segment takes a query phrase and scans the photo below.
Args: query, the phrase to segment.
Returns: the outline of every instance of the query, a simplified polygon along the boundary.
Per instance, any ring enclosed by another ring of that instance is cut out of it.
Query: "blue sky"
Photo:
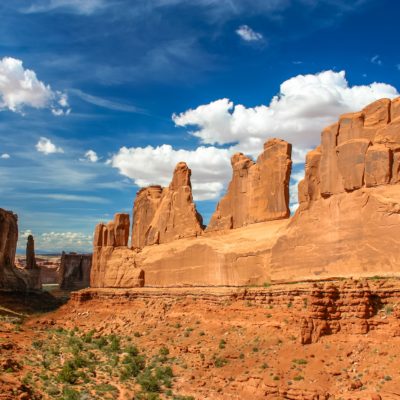
[[[293,209],[296,202],[296,185],[302,174],[305,152],[319,143],[319,130],[344,112],[357,110],[378,97],[395,97],[400,86],[400,55],[396,52],[399,36],[397,28],[400,3],[382,0],[347,1],[337,0],[145,0],[141,1],[107,0],[4,0],[0,5],[0,206],[18,213],[21,238],[20,248],[24,248],[24,237],[29,232],[34,233],[39,249],[47,251],[90,250],[91,236],[96,222],[111,219],[114,212],[131,211],[135,194],[139,186],[153,183],[168,184],[175,162],[186,161],[193,170],[193,185],[197,206],[207,222],[230,176],[229,158],[237,150],[256,157],[267,137],[281,137],[293,143],[295,163],[291,190]]]

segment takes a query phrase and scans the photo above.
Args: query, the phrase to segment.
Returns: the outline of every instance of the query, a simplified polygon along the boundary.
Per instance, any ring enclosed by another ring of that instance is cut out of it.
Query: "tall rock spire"
[[[34,247],[34,239],[32,235],[29,235],[27,240],[26,253],[26,268],[28,269],[32,269],[36,268],[35,250]]]

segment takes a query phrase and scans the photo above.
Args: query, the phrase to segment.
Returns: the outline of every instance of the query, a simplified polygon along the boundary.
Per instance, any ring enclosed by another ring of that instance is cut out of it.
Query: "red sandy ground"
[[[24,352],[29,352],[33,341],[45,336],[48,328],[62,327],[69,329],[76,327],[86,332],[93,329],[102,334],[114,333],[123,336],[131,336],[138,347],[150,355],[157,353],[161,346],[167,346],[171,354],[181,361],[174,368],[174,374],[177,378],[174,387],[180,394],[191,395],[196,399],[372,399],[400,399],[400,393],[400,337],[396,337],[386,328],[374,330],[366,334],[346,334],[340,333],[321,337],[317,343],[306,345],[300,344],[300,320],[305,311],[300,303],[283,296],[280,304],[262,305],[243,300],[232,301],[220,295],[224,290],[213,290],[213,296],[203,296],[207,289],[199,289],[194,296],[173,296],[178,289],[160,289],[157,296],[144,296],[140,299],[127,299],[122,296],[105,299],[100,298],[81,303],[72,301],[53,312],[28,318],[19,331],[15,331],[11,324],[4,323],[0,324],[0,343],[13,343],[12,350],[0,349],[0,361],[10,357],[17,361]],[[19,386],[24,369],[18,373],[0,375],[0,393]],[[395,317],[380,312],[373,318],[390,326],[392,320],[396,324]],[[219,368],[215,364],[215,357],[227,362]],[[134,398],[128,393],[121,393],[117,399]],[[0,395],[0,399],[12,399],[4,395]],[[166,293],[170,296],[159,296]]]

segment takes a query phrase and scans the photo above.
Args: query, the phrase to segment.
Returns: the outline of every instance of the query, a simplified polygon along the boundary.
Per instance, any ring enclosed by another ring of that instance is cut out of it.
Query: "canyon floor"
[[[352,280],[315,283],[308,282],[264,287],[232,288],[145,288],[124,290],[90,289],[72,293],[69,301],[63,305],[48,293],[31,297],[4,293],[0,294],[0,399],[136,399],[141,400],[172,399],[179,400],[202,399],[377,399],[400,399],[400,314],[397,307],[400,300],[400,280],[375,277],[360,281]]]

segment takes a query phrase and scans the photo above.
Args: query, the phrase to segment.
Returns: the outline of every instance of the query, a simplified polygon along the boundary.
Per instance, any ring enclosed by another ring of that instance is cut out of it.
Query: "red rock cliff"
[[[400,264],[400,255],[396,250],[400,243],[400,187],[399,182],[400,148],[400,98],[392,100],[382,99],[369,105],[359,112],[342,115],[338,122],[324,129],[321,135],[321,145],[307,154],[304,180],[299,185],[299,208],[287,228],[272,250],[272,273],[281,279],[312,278],[327,276],[353,276],[380,274],[395,274]]]
[[[264,150],[255,162],[241,153],[235,154],[231,160],[233,175],[226,194],[221,200],[207,227],[207,231],[237,228],[254,223],[280,219],[289,217],[289,184],[291,168],[291,144],[279,139],[271,139],[264,144]]]

